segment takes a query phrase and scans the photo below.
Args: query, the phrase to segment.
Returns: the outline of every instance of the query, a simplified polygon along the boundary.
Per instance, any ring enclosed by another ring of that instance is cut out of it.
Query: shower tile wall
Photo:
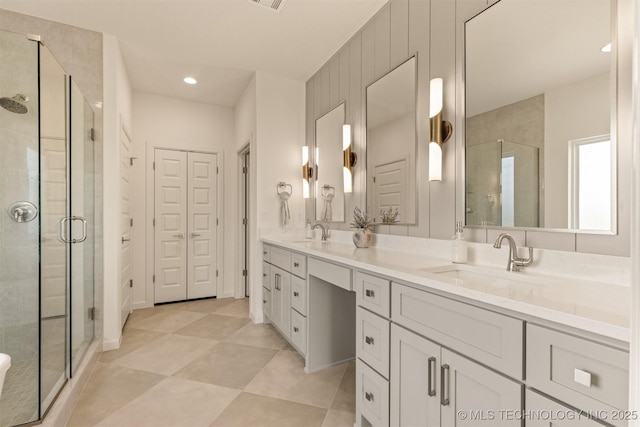
[[[94,243],[95,251],[95,304],[98,309],[96,318],[95,333],[96,337],[101,337],[103,328],[101,315],[103,303],[103,245],[102,234],[103,202],[102,198],[103,148],[103,123],[102,110],[96,105],[101,105],[103,98],[103,61],[102,34],[51,21],[9,11],[4,9],[0,9],[0,29],[26,34],[39,34],[48,48],[63,67],[67,73],[71,74],[95,113],[95,119],[96,139],[94,144],[95,154],[95,239]],[[4,211],[4,207],[0,206],[0,211]]]

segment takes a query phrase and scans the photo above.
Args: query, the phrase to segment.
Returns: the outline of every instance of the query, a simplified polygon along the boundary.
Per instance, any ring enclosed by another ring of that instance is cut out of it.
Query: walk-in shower
[[[37,421],[42,418],[80,361],[94,335],[93,309],[94,304],[94,180],[93,113],[74,80],[67,74],[46,47],[22,34],[0,31],[0,170],[0,352],[11,356],[11,366],[6,377],[0,403],[0,427],[13,426]]]

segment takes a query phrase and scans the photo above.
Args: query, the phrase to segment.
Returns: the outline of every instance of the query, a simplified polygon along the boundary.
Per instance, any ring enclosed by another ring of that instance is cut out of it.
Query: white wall
[[[234,266],[235,242],[234,227],[230,226],[237,212],[237,196],[235,186],[224,183],[234,183],[236,166],[234,126],[234,109],[150,94],[135,92],[133,98],[133,117],[135,128],[133,134],[134,154],[138,159],[133,167],[134,231],[134,276],[133,307],[138,308],[152,306],[154,302],[152,277],[153,273],[153,251],[149,244],[153,242],[153,229],[151,223],[153,215],[153,190],[152,171],[153,151],[156,147],[210,152],[218,154],[218,164],[221,169],[218,182],[223,194],[219,201],[220,213],[219,237],[222,241],[222,249],[220,259],[217,297],[229,297],[234,295],[234,284],[237,277]]]
[[[301,147],[304,143],[305,135],[305,86],[303,82],[277,76],[259,71],[256,75],[255,115],[256,119],[255,148],[251,151],[253,188],[255,188],[255,207],[252,211],[256,217],[256,228],[262,233],[277,230],[279,226],[279,200],[276,194],[276,185],[282,181],[289,183],[293,186],[293,194],[289,202],[291,217],[291,228],[302,228],[304,224],[304,201],[302,197],[301,170],[300,165]],[[250,242],[251,272],[251,295],[258,296],[251,299],[251,314],[255,321],[259,322],[263,321],[261,298],[262,245],[255,234]],[[243,105],[248,116],[251,109],[249,105]],[[246,94],[248,103],[250,104],[251,94]]]
[[[104,214],[103,220],[104,242],[104,324],[103,350],[118,349],[121,337],[120,318],[120,264],[119,260],[120,250],[120,227],[119,208],[113,204],[120,201],[119,157],[119,138],[121,125],[131,133],[132,101],[132,93],[131,88],[122,57],[118,41],[114,36],[103,34],[103,61],[104,97],[103,104],[104,126],[104,143],[103,170],[107,172],[103,177]]]

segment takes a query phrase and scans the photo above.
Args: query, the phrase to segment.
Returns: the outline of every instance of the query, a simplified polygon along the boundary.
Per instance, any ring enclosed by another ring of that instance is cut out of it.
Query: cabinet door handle
[[[366,336],[365,339],[365,343],[369,345],[373,345],[374,343],[374,338],[369,336]]]
[[[293,328],[295,333],[297,333],[299,330],[299,328],[297,327],[295,327]]]
[[[365,392],[365,398],[366,400],[371,402],[374,401],[374,396],[373,394],[369,392]]]
[[[293,295],[295,296],[293,297],[298,297],[299,295],[300,294],[296,291],[294,291]]]
[[[281,278],[280,274],[275,273],[275,283],[274,285],[276,290],[280,290],[279,283],[280,285],[280,278]]]
[[[375,293],[374,290],[367,289],[366,291],[365,289],[365,296],[368,297],[375,297]]]
[[[441,406],[448,406],[450,402],[449,401],[449,372],[450,368],[448,364],[441,365]]]
[[[297,268],[301,265],[297,262],[294,262],[294,267]]]
[[[436,358],[432,356],[428,360],[428,397],[432,397],[436,395],[436,389],[435,378]]]

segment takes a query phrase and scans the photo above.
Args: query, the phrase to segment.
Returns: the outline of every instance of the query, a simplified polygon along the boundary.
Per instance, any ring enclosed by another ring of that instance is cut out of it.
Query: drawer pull
[[[365,399],[370,402],[374,401],[374,396],[373,394],[369,392],[365,392]]]
[[[294,331],[296,334],[299,330],[299,328],[294,326],[293,331],[294,329]]]
[[[375,291],[373,290],[368,289],[364,291],[366,292],[365,293],[366,297],[373,297],[371,298],[375,297]]]
[[[448,364],[441,365],[441,406],[448,406],[450,402],[449,401],[449,372],[450,368]]]
[[[576,368],[575,370],[574,368],[574,381],[579,384],[584,386],[590,388],[592,384],[591,377],[592,376],[590,373]]]
[[[300,265],[298,262],[294,262],[294,268],[298,268]]]
[[[428,360],[428,397],[432,397],[436,395],[436,389],[435,378],[436,358],[432,356]]]
[[[375,344],[374,343],[374,338],[369,336],[366,336],[365,339],[366,344],[371,345]]]
[[[293,295],[295,296],[293,297],[298,297],[299,295],[300,294],[296,291],[294,291]]]

